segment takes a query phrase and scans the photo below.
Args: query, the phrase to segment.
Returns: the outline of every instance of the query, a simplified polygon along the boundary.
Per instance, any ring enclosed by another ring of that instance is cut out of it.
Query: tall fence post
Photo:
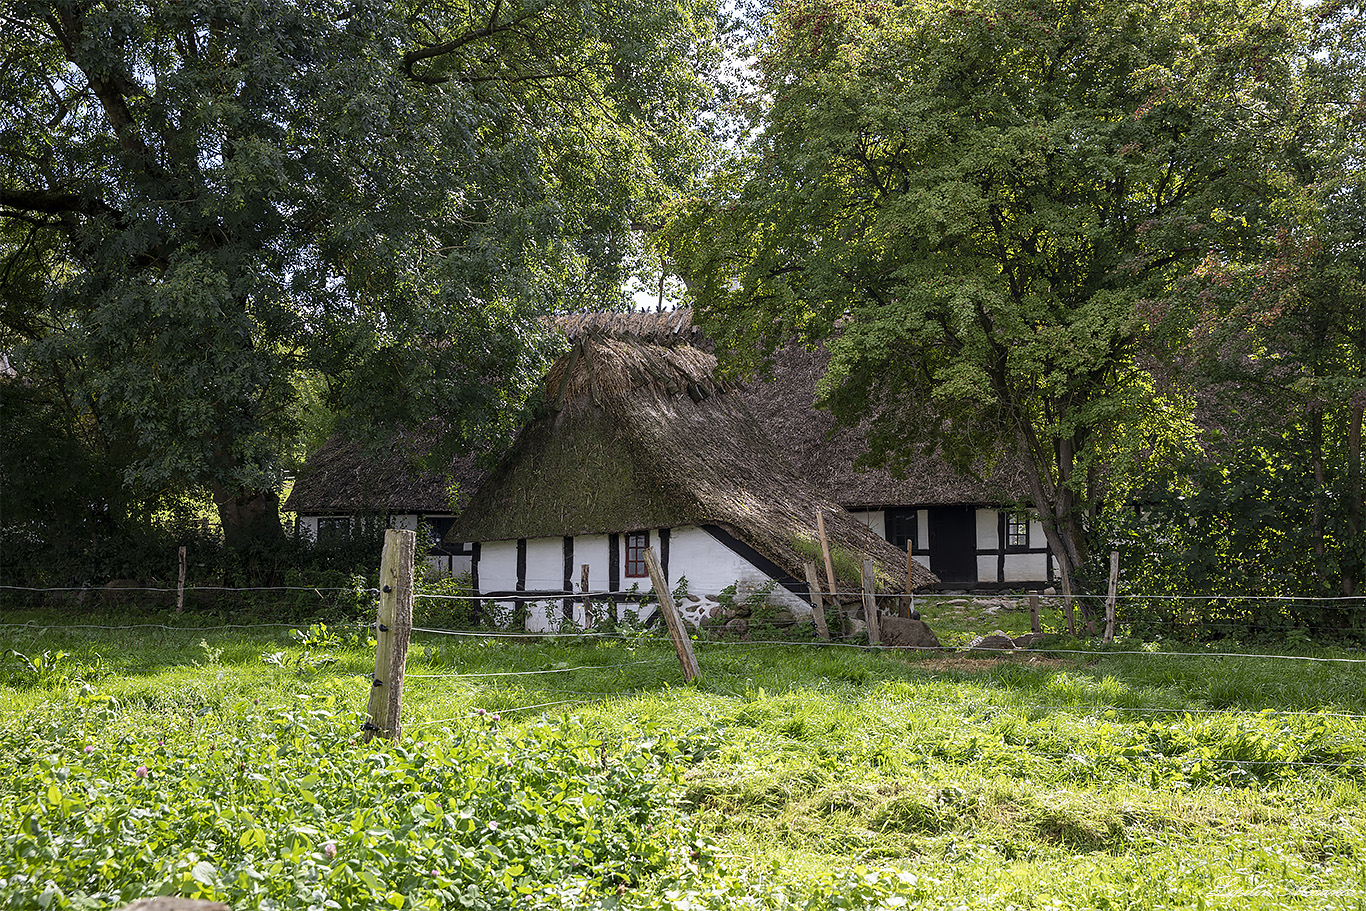
[[[591,602],[588,595],[590,580],[590,564],[585,563],[581,565],[581,579],[580,590],[583,598],[584,614],[584,629],[591,629],[594,624],[591,608]]]
[[[869,644],[875,646],[880,645],[880,625],[876,600],[876,578],[871,560],[864,559],[862,566],[862,582],[864,609],[869,638]]]
[[[838,595],[836,579],[831,552],[826,534],[823,511],[818,510],[816,514],[818,536],[822,551],[827,575],[828,592],[831,601],[838,613],[840,618],[842,636],[849,636],[849,618],[841,606]]]
[[[407,652],[411,635],[414,594],[414,562],[417,538],[412,530],[390,529],[386,531],[380,574],[380,593],[377,626],[376,662],[364,729],[367,741],[375,736],[397,740],[401,734],[401,700]]]
[[[830,634],[826,621],[824,605],[819,582],[819,578],[815,563],[810,559],[803,563],[807,586],[812,599],[812,618],[818,635],[825,640],[830,640]]]
[[[672,596],[652,546],[644,549],[644,559],[663,615],[681,664],[686,682],[693,682],[700,678],[700,669],[695,656],[690,639],[675,606]]]
[[[1041,633],[1040,609],[1040,597],[1036,594],[1030,594],[1028,600],[1030,609],[1031,621],[1031,631],[1036,634]]]
[[[1113,641],[1115,633],[1116,615],[1117,584],[1119,565],[1119,551],[1112,551],[1110,558],[1110,567],[1108,591],[1106,606],[1106,622],[1104,634],[1104,642],[1109,643]]]
[[[178,552],[178,570],[177,603],[176,610],[177,614],[183,613],[184,607],[184,600],[187,569],[187,546],[181,545]]]

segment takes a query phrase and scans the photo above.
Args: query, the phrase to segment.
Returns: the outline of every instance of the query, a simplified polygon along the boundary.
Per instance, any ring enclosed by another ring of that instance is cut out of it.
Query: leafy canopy
[[[702,2],[658,5],[629,0],[400,3],[387,0],[212,0],[191,4],[16,0],[0,16],[6,35],[0,92],[0,342],[32,388],[45,389],[134,489],[146,495],[185,485],[213,491],[226,527],[272,521],[282,460],[300,420],[299,389],[326,385],[323,402],[343,415],[350,429],[425,423],[438,414],[451,444],[506,432],[512,411],[542,368],[547,339],[538,318],[552,308],[619,301],[623,269],[629,267],[631,221],[692,172],[699,148],[686,127],[703,94],[693,66],[708,53],[708,10]]]
[[[869,418],[873,462],[906,463],[924,446],[940,446],[965,470],[985,453],[1022,460],[1051,544],[1069,577],[1085,563],[1091,519],[1105,495],[1104,463],[1183,443],[1190,436],[1188,403],[1159,387],[1139,355],[1162,351],[1181,336],[1184,315],[1171,305],[1180,282],[1210,249],[1236,250],[1255,239],[1277,190],[1265,142],[1295,84],[1300,23],[1295,10],[1240,2],[1121,3],[1002,0],[854,4],[837,0],[801,0],[781,7],[760,57],[763,109],[753,141],[718,178],[712,198],[681,207],[673,226],[676,247],[694,282],[702,318],[745,367],[792,337],[827,344],[834,357],[821,391],[826,404],[849,423]]]

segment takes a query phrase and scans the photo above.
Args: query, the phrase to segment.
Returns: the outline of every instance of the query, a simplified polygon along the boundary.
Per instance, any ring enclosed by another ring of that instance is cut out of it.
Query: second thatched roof
[[[802,563],[817,554],[816,513],[823,512],[841,584],[857,585],[857,568],[865,558],[875,562],[881,590],[903,590],[906,577],[906,555],[864,526],[799,475],[754,418],[737,389],[714,380],[715,358],[679,337],[664,345],[638,336],[621,337],[588,332],[554,366],[545,380],[546,413],[524,428],[507,457],[481,485],[448,533],[449,540],[483,541],[609,533],[691,525],[716,525],[765,556],[795,579],[802,579]],[[917,586],[934,581],[928,570],[915,566]]]

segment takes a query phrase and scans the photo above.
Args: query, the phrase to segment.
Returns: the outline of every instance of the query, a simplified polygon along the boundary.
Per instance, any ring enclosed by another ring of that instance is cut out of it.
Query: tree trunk
[[[1039,516],[1047,540],[1057,559],[1064,596],[1070,599],[1075,593],[1075,578],[1084,560],[1084,547],[1075,523],[1068,515],[1072,494],[1066,488],[1052,484],[1043,474],[1045,470],[1034,456],[1034,448],[1029,445],[1028,434],[1023,430],[1017,430],[1017,446],[1024,463],[1025,473],[1034,507]],[[1088,616],[1086,604],[1082,604],[1083,614]]]
[[[1341,588],[1341,593],[1346,596],[1355,595],[1355,586],[1360,567],[1355,554],[1359,553],[1359,539],[1362,529],[1361,446],[1363,415],[1366,409],[1358,396],[1354,396],[1348,407],[1347,450],[1347,487],[1345,500],[1349,542],[1347,542],[1346,553],[1354,556],[1343,560]]]
[[[273,491],[226,487],[215,483],[213,494],[224,536],[224,543],[228,550],[240,552],[274,547],[282,543],[285,537],[280,518],[278,494]]]
[[[1323,409],[1321,404],[1315,404],[1311,413],[1311,439],[1312,453],[1311,458],[1314,484],[1312,514],[1312,544],[1315,557],[1315,570],[1321,584],[1325,586],[1329,584],[1326,565],[1326,549],[1324,523],[1325,475],[1323,448]]]

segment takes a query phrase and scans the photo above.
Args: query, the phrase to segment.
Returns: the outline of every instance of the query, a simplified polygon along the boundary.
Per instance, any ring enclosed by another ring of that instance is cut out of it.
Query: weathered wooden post
[[[841,623],[841,636],[849,636],[849,618],[841,606],[838,596],[836,576],[834,570],[831,552],[826,534],[823,512],[818,510],[816,516],[819,540],[822,550],[827,576],[827,581],[829,596],[839,615]]]
[[[880,628],[876,598],[876,578],[871,560],[865,559],[862,566],[862,572],[861,583],[865,617],[868,631],[870,645],[880,645]]]
[[[689,636],[677,611],[670,591],[652,546],[644,549],[644,559],[663,615],[681,664],[686,682],[693,682],[700,678],[700,668],[695,657]]]
[[[593,619],[591,611],[591,602],[588,594],[589,590],[590,568],[590,564],[581,564],[581,593],[583,597],[584,615],[584,625],[585,629],[591,629],[593,626]]]
[[[1036,634],[1041,633],[1040,607],[1040,596],[1032,593],[1029,597],[1029,602],[1031,618],[1031,631]]]
[[[1119,552],[1116,550],[1111,553],[1108,591],[1106,605],[1106,622],[1103,641],[1107,643],[1113,642],[1115,633],[1116,617],[1117,585],[1119,566]]]
[[[401,699],[407,652],[411,635],[414,594],[414,560],[416,548],[416,534],[411,530],[391,529],[386,531],[380,574],[380,592],[377,626],[376,662],[364,729],[367,741],[375,736],[398,740],[401,734]]]
[[[178,552],[178,571],[177,604],[176,610],[177,614],[183,613],[184,607],[184,598],[187,569],[187,546],[181,545]]]
[[[906,567],[906,589],[907,597],[905,603],[901,605],[899,612],[900,616],[905,619],[918,618],[914,606],[914,588],[913,571],[914,567],[913,550],[913,541],[908,539],[906,545],[907,562]]]
[[[804,570],[809,592],[812,599],[812,611],[813,621],[818,635],[825,640],[830,640],[830,635],[825,616],[825,610],[820,588],[819,579],[815,563],[811,560],[806,560],[804,564]]]

